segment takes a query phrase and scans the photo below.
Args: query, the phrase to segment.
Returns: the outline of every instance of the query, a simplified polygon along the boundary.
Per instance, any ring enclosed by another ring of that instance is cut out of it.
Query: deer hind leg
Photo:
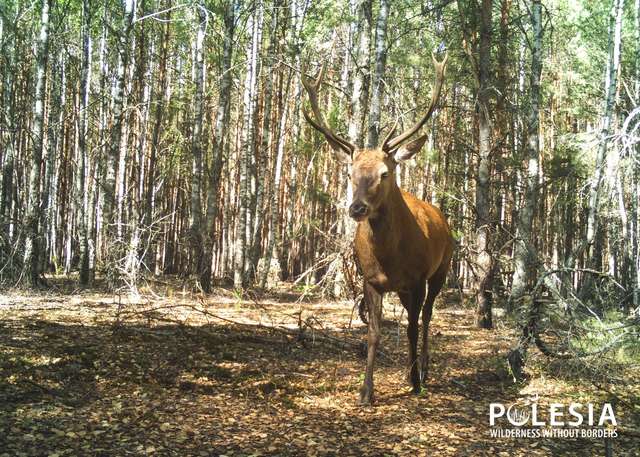
[[[440,268],[428,281],[428,292],[426,300],[424,303],[422,314],[423,332],[422,336],[423,344],[420,365],[420,380],[422,385],[426,385],[428,376],[429,362],[429,346],[428,341],[429,325],[431,320],[433,309],[433,305],[436,298],[445,282],[447,269],[445,268]]]
[[[377,348],[379,343],[382,314],[382,295],[378,292],[369,284],[365,282],[364,289],[365,299],[367,303],[369,313],[368,332],[368,346],[367,363],[364,382],[360,390],[360,404],[365,405],[370,405],[373,401],[374,394],[373,379],[373,371]]]
[[[409,369],[408,378],[414,393],[419,393],[421,389],[420,382],[420,376],[417,353],[417,346],[419,331],[419,318],[420,312],[425,295],[425,285],[423,283],[410,292],[402,292],[398,294],[402,302],[408,313],[408,321],[407,334],[409,345],[409,352],[408,361]]]

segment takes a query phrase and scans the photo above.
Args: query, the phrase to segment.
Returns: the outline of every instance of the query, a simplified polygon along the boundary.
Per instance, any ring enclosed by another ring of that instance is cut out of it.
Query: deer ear
[[[400,162],[408,160],[412,158],[423,146],[427,139],[428,135],[426,134],[410,142],[397,149],[393,154],[393,158],[396,162]]]

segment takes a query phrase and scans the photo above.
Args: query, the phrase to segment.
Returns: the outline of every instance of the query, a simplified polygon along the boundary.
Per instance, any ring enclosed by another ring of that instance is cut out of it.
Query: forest
[[[640,455],[640,29],[640,0],[0,0],[0,432],[1,455]],[[354,245],[367,221],[354,222],[353,207],[358,198],[358,151],[382,151],[396,133],[420,131],[419,147],[392,165],[391,184],[440,209],[451,227],[452,258],[430,322],[423,317],[424,351],[431,370],[411,394],[405,378],[416,376],[414,326],[401,289],[379,298],[385,317],[375,318],[368,271]],[[536,438],[491,437],[490,404],[529,406],[533,400],[549,416],[549,404],[611,405],[617,419],[590,437]],[[367,385],[376,356],[376,400],[357,405],[358,385]],[[353,154],[345,164],[340,148]]]

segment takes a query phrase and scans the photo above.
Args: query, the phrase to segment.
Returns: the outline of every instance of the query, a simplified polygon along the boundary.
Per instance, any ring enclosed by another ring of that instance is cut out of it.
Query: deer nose
[[[364,203],[360,201],[356,201],[351,204],[349,208],[349,215],[353,218],[359,218],[365,215],[367,215],[366,214],[368,210],[368,206]]]

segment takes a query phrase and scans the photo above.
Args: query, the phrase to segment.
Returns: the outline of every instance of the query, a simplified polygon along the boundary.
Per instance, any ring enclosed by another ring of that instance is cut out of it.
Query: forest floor
[[[495,331],[475,329],[471,310],[459,307],[459,296],[453,293],[438,300],[431,327],[431,370],[427,388],[419,395],[412,395],[406,381],[406,319],[395,299],[386,300],[382,347],[375,372],[376,403],[371,407],[357,406],[357,396],[363,375],[365,330],[349,302],[304,299],[287,289],[258,300],[242,300],[225,289],[205,298],[186,292],[174,293],[168,285],[162,296],[145,294],[137,300],[62,287],[42,293],[15,292],[0,294],[0,456],[81,456],[170,455],[175,456],[246,455],[398,455],[475,456],[605,455],[603,439],[523,438],[491,438],[488,406],[496,401],[509,405],[539,394],[539,407],[555,402],[602,402],[604,397],[591,385],[560,371],[540,369],[526,384],[513,384],[504,358],[516,335],[499,319]],[[640,455],[638,435],[622,434],[611,440],[614,455]],[[639,415],[620,404],[616,410],[617,424],[634,430]]]

